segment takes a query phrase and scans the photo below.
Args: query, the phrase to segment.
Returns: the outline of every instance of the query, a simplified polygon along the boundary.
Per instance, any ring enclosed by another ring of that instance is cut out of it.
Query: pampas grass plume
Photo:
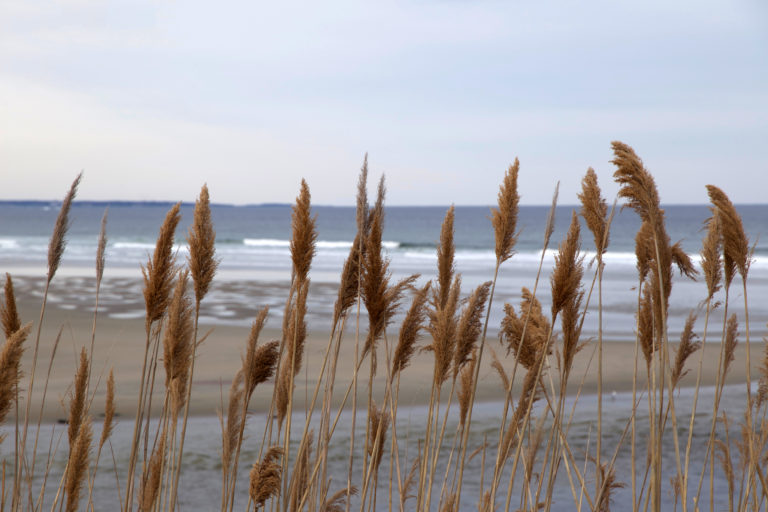
[[[164,315],[169,303],[175,269],[175,259],[173,253],[174,236],[175,230],[180,220],[180,203],[176,203],[168,212],[160,229],[153,255],[142,269],[144,284],[144,293],[147,327],[153,322],[158,320]]]
[[[707,185],[706,187],[717,217],[722,236],[723,252],[736,268],[745,280],[750,264],[750,256],[749,243],[743,228],[742,220],[728,196],[720,189],[713,185]]]
[[[104,419],[99,445],[99,449],[103,446],[112,433],[114,426],[115,402],[115,393],[114,372],[111,368],[107,381],[107,386]]]
[[[15,400],[15,391],[22,376],[20,364],[24,349],[23,344],[27,337],[33,324],[31,322],[18,329],[10,336],[6,340],[0,353],[0,424],[3,423]]]
[[[53,278],[58,268],[67,243],[66,235],[70,225],[69,215],[72,203],[76,195],[78,187],[82,177],[82,171],[73,182],[68,192],[63,200],[48,247],[48,270],[47,279],[49,283]]]
[[[20,329],[21,323],[17,308],[12,278],[10,274],[6,272],[6,279],[4,289],[4,300],[0,302],[0,318],[6,339],[11,337],[14,333]]]
[[[290,242],[290,249],[293,266],[294,277],[300,282],[306,281],[312,261],[315,252],[315,245],[317,234],[315,227],[316,217],[311,216],[310,192],[306,181],[302,179],[300,193],[292,210],[292,236]]]
[[[207,185],[203,185],[199,196],[196,201],[192,226],[189,229],[187,240],[189,248],[188,264],[194,285],[195,301],[199,304],[208,291],[217,269],[219,262],[215,257],[215,232],[212,225],[209,195]]]
[[[88,471],[90,450],[92,437],[92,431],[90,419],[86,419],[79,427],[77,437],[71,445],[70,452],[70,457],[67,471],[65,488],[67,496],[66,507],[66,512],[76,512],[78,508],[82,486],[87,477]]]
[[[491,219],[495,235],[495,252],[498,263],[504,262],[512,256],[514,246],[517,240],[516,226],[517,222],[519,197],[517,190],[517,184],[519,168],[519,161],[516,157],[514,164],[508,168],[498,194],[498,209],[492,209]]]
[[[415,346],[419,333],[424,326],[424,322],[426,314],[425,307],[430,286],[430,281],[415,293],[411,306],[406,314],[401,327],[398,342],[394,353],[392,365],[392,380],[409,365],[411,358],[415,351]]]
[[[103,276],[105,265],[105,254],[107,243],[106,229],[108,214],[108,208],[106,208],[101,221],[100,230],[97,242],[96,263],[96,282],[97,288],[100,286]]]
[[[581,214],[584,218],[588,228],[592,232],[597,253],[601,255],[605,253],[609,242],[607,234],[607,222],[608,208],[606,200],[601,196],[601,192],[595,171],[590,167],[582,180],[582,191],[577,195],[581,203]]]
[[[251,499],[255,504],[257,509],[265,504],[267,500],[278,495],[280,490],[281,474],[281,466],[277,461],[282,456],[283,452],[282,448],[275,446],[268,449],[261,462],[254,463],[249,476],[249,495]]]

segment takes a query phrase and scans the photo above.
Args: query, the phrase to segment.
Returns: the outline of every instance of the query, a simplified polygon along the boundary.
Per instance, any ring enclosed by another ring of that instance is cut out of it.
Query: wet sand
[[[44,418],[53,421],[66,417],[65,406],[81,347],[90,347],[93,322],[92,294],[73,303],[66,287],[59,286],[55,294],[56,300],[48,304],[42,326],[32,410],[37,412],[57,333],[61,330],[61,337],[50,373]],[[133,417],[138,394],[146,336],[143,317],[134,318],[142,305],[140,293],[133,301],[110,300],[106,309],[97,318],[94,358],[94,381],[100,381],[93,408],[95,416],[102,410],[106,375],[112,366],[116,376],[117,412],[124,417]],[[199,348],[194,378],[191,412],[196,415],[214,415],[220,409],[232,379],[239,366],[249,331],[248,323],[256,312],[256,306],[240,304],[240,308],[228,313],[238,325],[213,325],[205,320],[200,326],[200,336],[209,335]],[[635,353],[634,343],[608,341],[604,343],[603,389],[605,394],[632,390]],[[431,353],[417,354],[401,376],[399,399],[401,405],[428,404],[434,358]],[[17,299],[23,322],[35,321],[24,355],[22,389],[27,390],[42,295],[41,279],[17,280]],[[305,355],[305,365],[298,378],[295,399],[299,408],[312,393],[328,342],[329,331],[310,328]],[[569,393],[594,393],[597,389],[597,341],[593,340],[576,356],[569,384]],[[355,321],[353,317],[347,324],[337,371],[335,401],[339,403],[353,375],[355,344]],[[476,401],[502,401],[504,395],[498,375],[490,367],[490,352],[485,350]],[[703,351],[702,386],[714,385],[720,347],[719,343],[707,343]],[[742,334],[727,381],[730,385],[745,381],[745,347]],[[269,382],[258,387],[250,406],[255,411],[268,410],[273,384]],[[485,347],[494,349],[510,373],[515,361],[499,343],[497,334],[490,333]],[[696,352],[688,361],[689,374],[682,381],[683,386],[695,385],[700,353]],[[753,365],[752,378],[758,378],[756,361],[761,360],[763,341],[754,338],[752,346]],[[382,340],[379,350],[379,372],[375,383],[381,387],[386,379],[384,344]],[[260,343],[280,338],[279,329],[268,327],[262,332]],[[366,361],[361,371],[360,398],[365,400],[368,365]],[[161,390],[164,377],[161,362],[157,369],[157,390]],[[397,340],[397,324],[388,330],[390,345]],[[157,391],[153,406],[159,406],[163,395]],[[226,293],[228,284],[222,284],[215,293]],[[365,333],[365,321],[361,321],[361,338]],[[644,382],[644,362],[639,378]],[[134,282],[131,292],[141,291]],[[423,337],[419,345],[427,344]],[[557,364],[554,355],[550,363]]]

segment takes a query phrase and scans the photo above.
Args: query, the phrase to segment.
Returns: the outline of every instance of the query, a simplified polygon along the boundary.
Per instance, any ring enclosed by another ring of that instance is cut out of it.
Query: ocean
[[[281,326],[280,311],[290,274],[289,242],[291,206],[285,205],[232,206],[213,205],[212,216],[217,234],[217,254],[222,262],[215,282],[238,283],[224,292],[215,288],[204,303],[203,324],[249,325],[254,311],[264,305],[273,306],[269,321],[272,326]],[[109,207],[104,301],[102,306],[106,315],[140,318],[145,312],[137,285],[141,267],[152,253],[160,224],[172,203],[74,202],[68,245],[58,274],[74,278],[93,277],[97,237],[103,212]],[[612,224],[604,274],[604,330],[606,339],[634,341],[633,329],[637,298],[637,277],[633,240],[640,223],[634,211],[618,209]],[[420,273],[422,283],[436,275],[436,247],[446,207],[390,207],[386,209],[384,240],[393,280]],[[0,202],[0,269],[18,276],[44,276],[48,241],[58,210],[57,202]],[[354,207],[315,206],[319,242],[312,267],[309,318],[311,328],[328,329],[339,275],[356,230]],[[458,206],[455,211],[456,271],[462,275],[462,290],[466,294],[483,282],[492,279],[495,260],[489,207]],[[533,288],[540,261],[548,206],[522,206],[519,211],[517,253],[501,267],[494,301],[518,304],[523,287]],[[737,205],[754,252],[748,283],[751,329],[758,335],[765,334],[768,317],[768,205]],[[710,216],[707,205],[670,205],[665,208],[668,232],[673,243],[679,241],[694,261],[698,262],[704,221]],[[675,276],[670,303],[670,337],[680,331],[690,310],[697,307],[706,294],[703,282]],[[546,252],[537,294],[546,309],[549,298],[549,277],[559,241],[564,238],[574,206],[558,206],[556,213],[556,229]],[[588,291],[595,271],[592,235],[582,223],[582,253],[585,257],[585,287]],[[184,204],[176,241],[178,261],[183,261],[187,251],[185,237],[193,215],[194,204]],[[731,307],[742,318],[743,301],[740,283],[732,289]],[[59,300],[64,307],[75,307],[80,299],[91,303],[92,297],[71,290],[69,301]],[[587,314],[583,335],[597,335],[597,314]],[[499,329],[502,307],[493,309],[489,327],[492,333]],[[117,304],[122,307],[112,312],[109,306]],[[72,280],[73,288],[85,281]]]

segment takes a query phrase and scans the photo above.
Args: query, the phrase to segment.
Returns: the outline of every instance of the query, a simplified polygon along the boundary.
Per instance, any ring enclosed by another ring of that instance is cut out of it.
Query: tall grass
[[[537,297],[544,256],[534,282],[523,287],[520,305],[494,303],[497,281],[504,278],[504,263],[514,257],[517,227],[519,161],[505,172],[488,228],[494,232],[496,263],[489,281],[467,292],[455,270],[454,207],[448,209],[438,237],[436,278],[416,288],[416,275],[394,283],[383,247],[385,184],[381,177],[373,206],[367,200],[367,156],[358,179],[357,233],[343,268],[325,350],[319,359],[306,357],[308,296],[317,235],[308,184],[303,181],[293,210],[290,243],[292,266],[280,340],[260,340],[269,309],[260,309],[244,342],[242,364],[232,378],[221,412],[221,511],[233,511],[238,490],[248,495],[247,510],[293,511],[390,510],[548,510],[554,506],[583,510],[610,510],[614,490],[631,484],[631,503],[622,503],[621,510],[661,511],[666,481],[680,510],[715,510],[715,474],[721,472],[730,489],[724,501],[732,511],[766,508],[765,448],[768,441],[768,354],[761,367],[758,391],[752,392],[747,291],[751,250],[739,216],[723,190],[711,185],[706,188],[712,204],[700,255],[705,285],[703,335],[694,332],[694,304],[674,355],[667,320],[675,267],[684,278],[696,278],[698,271],[679,244],[670,242],[655,180],[629,145],[613,142],[619,196],[643,221],[636,237],[638,292],[632,411],[615,446],[607,445],[603,422],[603,307],[603,274],[614,210],[602,195],[594,169],[587,170],[566,237],[560,242],[550,280],[550,304]],[[94,317],[90,341],[82,347],[68,400],[67,450],[61,474],[50,461],[59,455],[52,443],[45,467],[35,464],[46,392],[36,417],[31,408],[47,296],[66,245],[69,210],[81,177],[77,177],[65,199],[50,242],[48,269],[27,382],[22,379],[21,357],[34,326],[19,317],[12,277],[7,275],[0,311],[5,340],[0,356],[0,423],[13,416],[5,439],[0,510],[53,510],[112,509],[152,511],[179,509],[180,485],[198,346],[208,338],[199,331],[200,309],[218,268],[208,189],[203,185],[188,235],[189,259],[180,263],[172,250],[180,217],[179,205],[172,206],[160,228],[156,248],[142,270],[146,313],[142,366],[129,456],[114,473],[128,476],[115,482],[119,503],[94,503],[93,492],[103,448],[109,445],[119,392],[109,371],[102,431],[95,445],[93,397],[102,380],[92,378],[100,286],[105,265],[106,213],[98,240]],[[677,393],[695,355],[711,337],[707,326],[718,312],[720,288],[724,289],[723,322],[712,412],[697,411],[704,356],[699,356],[690,416],[676,412]],[[429,399],[424,427],[403,436],[397,427],[401,377],[419,350],[433,355]],[[595,349],[598,361],[586,370],[597,374],[597,415],[586,451],[569,436],[585,376],[573,373],[576,353]],[[720,408],[725,380],[734,357],[739,322],[746,328],[746,407],[739,430]],[[489,367],[498,377],[503,407],[495,436],[471,436],[479,382]],[[243,460],[249,407],[256,387],[272,386],[270,410],[255,459]],[[364,418],[365,438],[350,438],[346,474],[329,474],[329,453],[343,409],[350,409],[353,434],[358,417]],[[596,256],[594,275],[587,280],[579,214],[591,232]],[[319,370],[302,406],[295,396],[301,372],[308,364]],[[619,482],[614,464],[621,449],[631,449],[631,482]],[[729,310],[731,284],[740,275],[745,317],[740,319]],[[487,337],[492,308],[503,310],[499,346]],[[341,386],[337,381],[341,349],[353,356],[352,374]],[[584,339],[581,328],[587,313],[598,315],[598,339]],[[711,414],[709,434],[704,440],[693,437],[694,421],[703,414]],[[555,503],[555,482],[566,479],[573,502]],[[546,251],[553,233],[557,188],[541,245]],[[703,467],[690,464],[693,451],[705,453]],[[408,311],[397,329],[390,324],[399,309]],[[450,408],[459,408],[455,430],[449,428]],[[46,496],[48,479],[59,482],[54,496]],[[474,457],[481,457],[480,474],[467,468]],[[470,480],[480,492],[467,493],[463,488]],[[640,423],[649,425],[647,439],[638,432]],[[383,460],[389,460],[387,477],[379,472]],[[671,438],[673,453],[664,453]]]

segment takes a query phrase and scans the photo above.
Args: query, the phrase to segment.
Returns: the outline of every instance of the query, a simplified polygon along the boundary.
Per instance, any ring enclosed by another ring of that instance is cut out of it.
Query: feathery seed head
[[[708,194],[713,205],[714,215],[718,217],[718,226],[721,231],[721,238],[723,246],[723,252],[726,259],[726,275],[729,275],[728,262],[737,269],[740,275],[745,279],[751,262],[750,257],[749,243],[744,231],[741,217],[728,197],[721,189],[712,185],[707,185]],[[731,283],[727,279],[727,284]]]
[[[431,282],[427,282],[427,284],[416,292],[411,305],[402,324],[397,345],[395,351],[393,359],[391,377],[393,381],[398,373],[403,371],[408,365],[412,356],[415,351],[415,346],[419,333],[424,326],[426,313],[425,306],[427,301],[427,297]]]
[[[96,265],[96,278],[97,288],[99,287],[102,280],[105,266],[105,254],[107,242],[106,229],[108,212],[108,208],[106,208],[102,218],[97,244]]]
[[[21,359],[24,350],[23,345],[32,327],[32,323],[29,323],[19,328],[7,338],[0,353],[0,424],[3,423],[16,398],[16,390],[22,375],[20,367]]]
[[[290,248],[293,265],[293,276],[299,283],[306,280],[310,269],[312,260],[315,253],[315,246],[317,235],[315,226],[316,218],[311,216],[310,192],[306,181],[302,179],[300,194],[296,199],[296,203],[292,209],[292,235],[290,243]]]
[[[280,487],[282,470],[278,459],[282,457],[283,451],[281,447],[273,446],[268,449],[261,462],[254,463],[249,476],[249,495],[251,499],[255,504],[257,509],[264,506],[267,500],[278,495],[280,491]]]
[[[174,234],[181,217],[179,212],[181,203],[177,203],[168,212],[160,229],[154,253],[142,271],[144,282],[144,295],[146,310],[146,317],[147,329],[151,323],[161,319],[168,307],[175,271],[175,257],[173,253]]]
[[[714,295],[721,287],[722,276],[723,270],[720,255],[722,245],[720,231],[718,224],[718,216],[713,212],[712,216],[706,221],[706,229],[707,231],[702,243],[701,258],[701,265],[708,291],[708,299],[712,299]]]
[[[519,161],[516,157],[514,164],[510,166],[506,173],[498,194],[498,209],[492,209],[491,219],[495,234],[495,251],[497,260],[499,264],[510,258],[513,254],[513,249],[517,239],[516,227],[518,212],[519,195],[517,189],[517,184],[519,168]]]
[[[6,272],[6,279],[4,289],[4,301],[0,301],[0,319],[2,322],[4,332],[6,339],[11,337],[14,333],[20,329],[21,321],[18,313],[12,279],[10,274]]]
[[[566,238],[560,245],[558,253],[555,257],[555,266],[551,276],[552,300],[552,314],[553,318],[565,307],[568,302],[574,299],[580,286],[583,273],[583,256],[579,257],[580,243],[580,231],[578,219],[575,212],[573,212],[570,226]]]
[[[49,283],[53,278],[57,270],[64,252],[67,242],[66,235],[70,225],[69,215],[72,203],[76,195],[78,187],[82,177],[82,171],[73,182],[68,192],[64,198],[59,212],[49,244],[48,251],[48,270],[47,279]]]
[[[500,338],[502,342],[507,344],[507,352],[513,351],[517,359],[522,366],[529,370],[533,368],[540,351],[544,349],[549,353],[548,339],[550,331],[550,323],[548,318],[543,314],[540,302],[527,288],[523,287],[521,301],[518,315],[510,304],[505,304],[505,315],[501,325]]]
[[[456,338],[456,348],[454,352],[453,370],[454,378],[457,377],[462,367],[469,362],[470,355],[474,350],[482,331],[482,321],[486,303],[488,299],[492,282],[489,281],[482,284],[475,289],[469,297],[458,322]]]
[[[207,185],[203,185],[199,196],[196,200],[192,226],[190,226],[187,239],[189,248],[188,264],[194,285],[195,299],[198,305],[208,291],[220,261],[215,258],[215,233],[212,222],[209,195]]]
[[[584,218],[589,229],[592,232],[597,253],[600,259],[605,252],[609,243],[608,236],[608,209],[606,200],[601,195],[601,191],[599,187],[595,171],[590,167],[582,181],[582,191],[578,195],[582,205],[581,210],[581,214]]]

